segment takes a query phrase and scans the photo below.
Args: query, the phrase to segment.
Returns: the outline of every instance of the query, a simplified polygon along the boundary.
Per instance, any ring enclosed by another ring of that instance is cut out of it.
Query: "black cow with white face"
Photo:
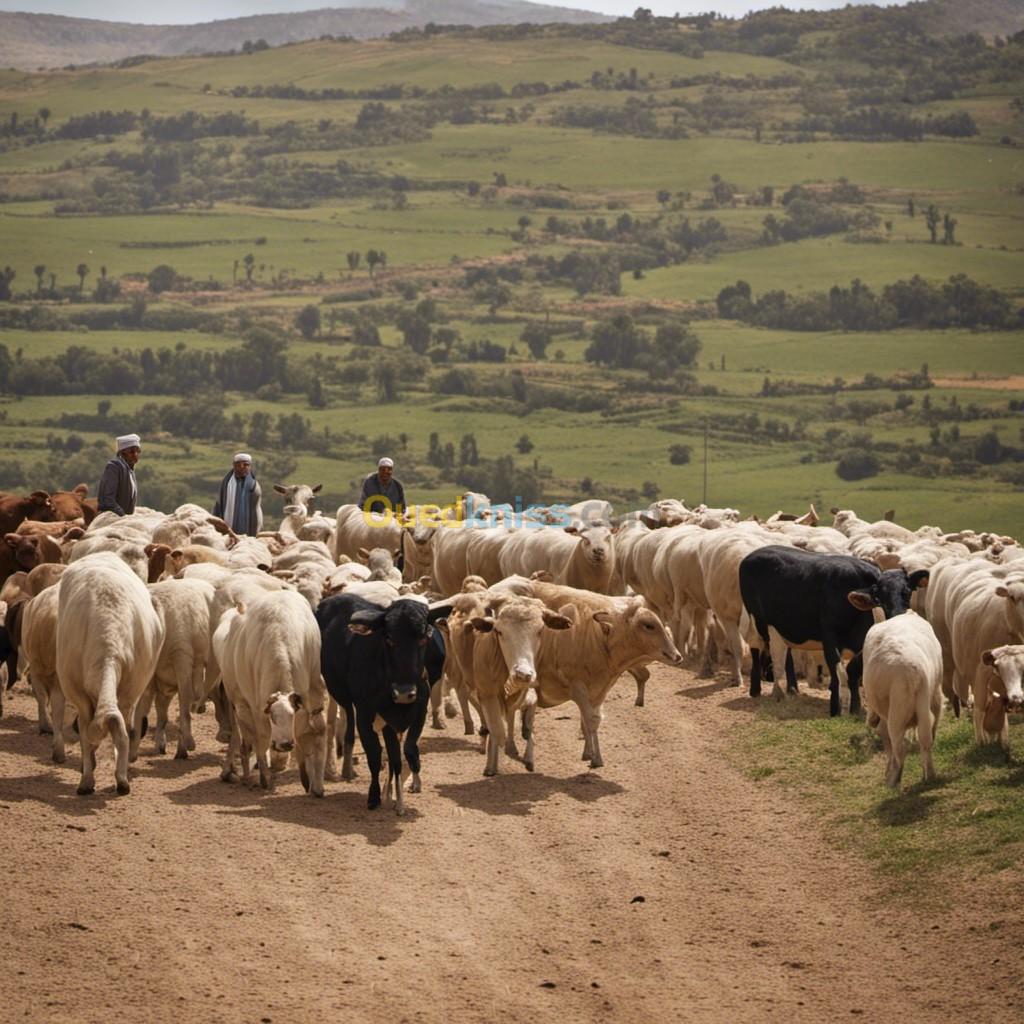
[[[863,669],[860,655],[868,629],[874,624],[873,609],[879,608],[886,619],[908,612],[914,589],[926,586],[929,574],[925,569],[908,575],[904,569],[882,571],[873,564],[851,556],[818,554],[790,547],[772,545],[756,550],[745,557],[738,568],[742,600],[762,641],[762,649],[752,649],[750,696],[760,695],[761,651],[770,650],[775,673],[777,695],[782,693],[778,680],[787,648],[822,649],[830,674],[830,715],[841,714],[837,667],[845,651],[853,653],[847,669],[851,713],[860,709],[859,684]]]
[[[420,599],[398,599],[385,609],[353,595],[340,594],[321,602],[315,613],[322,631],[321,666],[327,689],[346,713],[347,718],[342,777],[352,778],[353,720],[365,752],[371,777],[368,798],[369,810],[380,806],[381,736],[388,750],[388,790],[393,787],[396,813],[404,814],[404,798],[401,773],[403,751],[413,776],[412,792],[420,791],[420,757],[418,743],[425,721],[431,686],[425,671],[428,649],[433,650],[433,621],[450,613],[447,607],[432,609]]]

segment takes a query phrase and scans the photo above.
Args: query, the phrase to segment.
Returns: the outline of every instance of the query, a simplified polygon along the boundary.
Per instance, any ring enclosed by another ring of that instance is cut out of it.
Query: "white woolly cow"
[[[868,632],[863,646],[863,676],[864,702],[868,710],[868,723],[878,728],[888,759],[885,778],[888,786],[897,787],[901,779],[905,755],[907,730],[916,726],[921,756],[923,777],[925,782],[935,776],[931,752],[942,709],[942,649],[931,626],[925,619],[910,611],[905,614],[876,623]]]
[[[115,784],[119,794],[128,794],[129,735],[126,723],[132,720],[135,706],[155,673],[165,628],[146,586],[118,556],[99,554],[71,563],[59,583],[57,638],[57,673],[64,694],[77,710],[82,753],[82,775],[77,793],[87,795],[95,791],[95,753],[104,735],[111,734],[116,750]]]
[[[296,694],[298,701],[291,704],[303,707],[306,714],[295,719],[295,739],[300,749],[300,778],[310,794],[323,797],[327,726],[324,711],[328,699],[320,674],[320,630],[307,601],[292,590],[264,594],[247,606],[241,603],[225,612],[214,635],[213,646],[236,716],[221,778],[225,781],[234,781],[237,756],[241,754],[243,779],[248,782],[250,751],[256,755],[262,788],[272,788],[268,754],[272,737],[270,714],[277,704],[275,693]]]

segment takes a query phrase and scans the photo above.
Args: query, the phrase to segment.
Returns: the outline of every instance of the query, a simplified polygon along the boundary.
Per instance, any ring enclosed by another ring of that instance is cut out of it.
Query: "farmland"
[[[608,496],[623,510],[658,494],[721,503],[760,513],[815,504],[854,506],[870,517],[895,506],[904,521],[1019,531],[1023,452],[1020,378],[1024,289],[1024,174],[1018,43],[970,57],[959,94],[921,91],[919,79],[963,58],[955,41],[922,58],[909,115],[930,126],[963,114],[974,130],[955,135],[849,137],[826,119],[857,108],[871,75],[894,96],[904,71],[859,50],[852,14],[806,15],[790,52],[771,56],[717,28],[695,24],[538,29],[526,40],[464,30],[359,43],[324,40],[234,55],[161,59],[51,73],[0,73],[0,241],[0,263],[13,271],[0,329],[10,366],[0,425],[0,487],[93,482],[112,432],[142,420],[159,428],[172,406],[198,402],[218,415],[185,437],[157,428],[145,452],[157,497],[206,501],[229,449],[250,446],[254,413],[266,472],[322,479],[329,501],[348,500],[360,475],[386,446],[416,499],[444,500],[509,457],[536,497]],[[918,276],[935,290],[959,274],[1002,304],[999,316],[970,320],[953,304],[941,323],[903,322],[885,306],[876,327],[786,327],[757,309],[744,320],[722,314],[721,290],[746,281],[754,300],[782,291],[798,303],[862,281],[879,301],[889,286]],[[605,326],[654,347],[636,362],[595,359],[592,339]],[[794,195],[828,228],[768,245],[765,220],[794,224]],[[249,378],[225,367],[254,350],[253,329],[274,336],[274,370]],[[836,458],[854,448],[875,453],[873,472],[856,480],[836,476]],[[668,323],[698,341],[683,356],[656,349],[653,335]],[[198,358],[180,390],[153,373],[163,349],[165,365]],[[930,206],[956,223],[933,241],[925,217]],[[478,463],[444,456],[471,436]],[[129,111],[123,126],[92,120],[101,111]],[[94,353],[99,369],[86,371],[70,350]],[[549,332],[536,353],[525,340],[531,329]],[[162,264],[172,276],[155,290],[151,273]],[[708,491],[704,494],[704,432],[708,437]],[[130,363],[127,384],[109,366]],[[33,464],[55,479],[29,480]]]

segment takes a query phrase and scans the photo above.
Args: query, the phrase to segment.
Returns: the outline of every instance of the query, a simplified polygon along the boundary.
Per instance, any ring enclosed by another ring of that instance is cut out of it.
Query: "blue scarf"
[[[228,483],[228,491],[234,490],[234,503],[232,521],[228,524],[237,534],[247,534],[249,529],[251,496],[256,484],[254,476],[251,471],[240,483],[237,477],[233,473],[231,479]]]

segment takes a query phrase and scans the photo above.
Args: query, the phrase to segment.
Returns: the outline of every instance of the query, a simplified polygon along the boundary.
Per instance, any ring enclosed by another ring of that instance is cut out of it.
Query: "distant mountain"
[[[1012,35],[1024,29],[1024,0],[929,0],[924,6],[929,9],[929,29],[937,34],[957,34],[977,32],[987,37]]]
[[[572,23],[599,22],[613,20],[597,13],[516,0],[384,0],[379,6],[343,7],[244,17],[191,25],[145,25],[15,12],[0,12],[0,67],[27,69],[113,61],[141,54],[168,56],[239,48],[245,40],[263,39],[272,45],[318,38],[326,34],[370,38],[430,23],[482,25],[559,22]]]

